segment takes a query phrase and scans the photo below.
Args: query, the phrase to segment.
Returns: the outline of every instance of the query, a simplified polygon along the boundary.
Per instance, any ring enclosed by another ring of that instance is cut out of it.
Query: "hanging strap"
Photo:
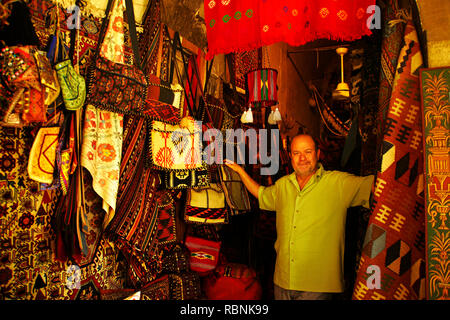
[[[208,61],[206,61],[206,66],[207,70],[203,92],[206,93],[208,88],[209,79],[212,71],[212,68],[214,61],[215,56],[214,55],[210,63],[209,68],[208,65]]]
[[[132,0],[125,0],[126,7],[126,11],[128,23],[129,28],[128,28],[131,41],[132,48],[134,56],[134,65],[141,69],[140,57],[137,40],[135,21],[133,6]],[[105,17],[103,20],[101,28],[98,39],[97,45],[94,56],[94,61],[96,61],[100,52],[101,45],[103,43],[110,17],[110,13],[112,9],[113,2],[122,0],[108,0],[107,6],[105,12]]]
[[[179,36],[178,32],[175,32],[174,39],[171,39],[170,36],[167,25],[164,25],[164,30],[168,37],[170,42],[171,42],[171,53],[173,66],[175,71],[176,71],[179,84],[183,87],[184,95],[185,93],[185,98],[189,111],[189,112],[192,116],[194,115],[193,110],[193,106],[190,105],[189,100],[188,94],[185,88],[180,70],[179,71],[178,65],[176,61],[176,54],[178,49],[177,44],[177,39],[179,43],[180,42],[180,52],[183,58],[183,62],[185,74],[186,74],[190,89],[192,95],[192,86],[191,86],[189,78],[187,74],[187,68],[185,62],[184,54],[183,49],[181,45],[181,42],[179,40]]]
[[[203,89],[201,85],[199,85],[201,96],[202,99],[204,103],[204,107],[207,114],[208,118],[211,123],[213,122],[208,108],[206,99],[205,94],[206,91],[203,91]],[[194,71],[199,82],[200,84],[200,77],[196,61],[191,57],[194,68]],[[212,62],[209,71],[209,73],[211,72]],[[207,81],[205,84],[205,90],[207,86]],[[208,74],[207,75],[207,79],[208,79],[210,75]]]
[[[133,53],[134,53],[135,65],[141,68],[140,57],[138,46],[136,28],[133,4],[132,0],[125,0],[126,6],[127,19],[128,19],[129,30],[131,41]],[[115,1],[119,1],[121,0],[117,0]]]
[[[227,66],[230,76],[230,82],[232,86],[233,92],[233,96],[236,103],[237,103],[238,99],[237,95],[237,91],[235,81],[235,76],[231,67],[231,54],[226,54],[225,57],[225,71],[227,70]]]
[[[190,61],[193,67],[194,74],[198,81],[198,85],[200,89],[200,94],[205,106],[208,117],[210,122],[212,122],[212,119],[210,115],[208,110],[204,92],[205,92],[200,83],[201,83],[198,69],[197,64],[193,56],[191,56],[186,60],[185,53],[184,53],[179,34],[179,33],[175,31],[174,38],[172,41],[173,58],[172,62],[176,69],[179,81],[183,87],[185,94],[186,101],[191,115],[196,117],[200,116],[193,113],[193,106],[190,105],[187,93],[180,73],[176,61],[176,53],[178,49],[182,56],[185,74],[189,85],[189,90],[192,97],[194,97],[194,95],[192,83],[187,72]],[[212,68],[213,62],[212,60],[206,75],[205,89],[207,89],[207,85],[210,75]],[[170,38],[167,25],[165,25],[165,29]]]

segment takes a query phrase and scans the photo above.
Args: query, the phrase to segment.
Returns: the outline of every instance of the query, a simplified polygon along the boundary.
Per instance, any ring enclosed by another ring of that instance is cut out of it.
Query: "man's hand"
[[[257,198],[258,198],[258,193],[260,185],[250,177],[244,169],[239,165],[230,160],[226,159],[225,158],[224,163],[224,164],[239,174],[245,186],[251,194]]]
[[[226,165],[230,168],[236,172],[241,175],[242,171],[244,171],[242,167],[239,165],[230,160],[226,159],[224,159],[224,164]]]

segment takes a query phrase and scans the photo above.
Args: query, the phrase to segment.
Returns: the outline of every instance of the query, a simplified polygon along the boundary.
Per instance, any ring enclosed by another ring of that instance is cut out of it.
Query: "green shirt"
[[[267,187],[261,186],[258,191],[259,207],[264,210],[276,211],[276,221],[277,239],[275,243],[275,248],[277,255],[274,277],[274,283],[284,289],[317,292],[343,292],[344,288],[343,273],[346,216],[347,208],[360,205],[368,208],[370,195],[374,176],[360,177],[345,172],[333,171],[325,171],[320,163],[319,168],[301,191],[294,173],[280,178],[274,185]]]

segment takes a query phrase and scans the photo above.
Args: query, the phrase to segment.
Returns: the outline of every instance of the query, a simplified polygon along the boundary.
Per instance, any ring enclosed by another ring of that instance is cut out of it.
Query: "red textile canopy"
[[[299,46],[311,41],[322,38],[345,41],[352,41],[372,33],[367,24],[371,22],[374,14],[374,9],[368,7],[376,4],[376,0],[204,0],[205,18],[207,31],[208,49],[206,58],[210,59],[217,54],[243,51],[247,51],[278,42],[283,41],[293,46]]]

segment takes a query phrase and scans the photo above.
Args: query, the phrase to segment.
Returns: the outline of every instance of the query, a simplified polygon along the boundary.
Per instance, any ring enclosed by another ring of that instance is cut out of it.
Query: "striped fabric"
[[[277,70],[269,68],[264,68],[256,70],[247,73],[247,83],[249,95],[249,100],[248,102],[254,105],[267,106],[275,105],[278,101],[277,90]]]

